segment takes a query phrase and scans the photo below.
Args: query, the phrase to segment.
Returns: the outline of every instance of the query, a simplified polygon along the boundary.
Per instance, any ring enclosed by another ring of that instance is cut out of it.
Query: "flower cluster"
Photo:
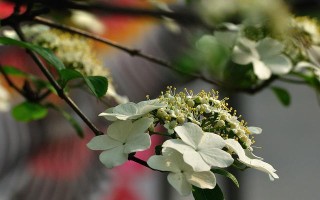
[[[215,66],[224,65],[220,69],[225,69],[227,65],[251,67],[246,69],[252,70],[256,78],[256,83],[269,79],[272,75],[281,76],[298,73],[311,77],[315,77],[320,81],[320,64],[319,60],[320,54],[320,26],[316,20],[306,17],[296,17],[291,20],[283,31],[276,36],[266,30],[263,24],[258,24],[253,27],[244,23],[239,25],[230,24],[226,23],[222,24],[225,30],[215,31],[214,35],[204,35],[198,41],[196,46],[200,52],[210,55],[204,55],[203,59],[208,61],[208,66],[215,65]],[[222,56],[215,56],[218,47],[219,52],[224,52]]]
[[[111,96],[113,98],[119,103],[124,103],[128,102],[127,97],[124,97],[117,94],[113,85],[112,84],[112,78],[108,69],[103,66],[97,55],[93,49],[93,45],[92,41],[86,38],[79,35],[61,31],[47,26],[41,25],[33,25],[31,26],[24,26],[23,31],[26,36],[31,43],[47,48],[53,51],[56,55],[64,64],[68,68],[76,70],[80,72],[85,76],[103,76],[108,77],[109,84],[107,96]],[[18,39],[15,32],[7,31],[4,34],[8,37]]]
[[[193,186],[203,189],[213,189],[216,185],[216,179],[212,169],[223,169],[233,165],[235,162],[240,163],[248,168],[254,168],[267,173],[271,179],[278,178],[273,167],[252,154],[253,149],[250,145],[254,142],[251,135],[261,133],[261,129],[257,127],[248,127],[243,120],[239,121],[235,111],[227,105],[227,98],[219,100],[217,91],[206,92],[202,91],[198,94],[194,94],[190,91],[176,93],[176,89],[169,86],[167,91],[163,93],[156,99],[143,101],[136,104],[131,102],[108,109],[99,115],[113,122],[109,127],[106,135],[99,136],[95,137],[88,143],[88,147],[93,150],[104,150],[100,155],[100,160],[105,166],[109,168],[120,165],[126,161],[130,153],[145,150],[149,148],[151,143],[150,135],[155,134],[162,135],[167,139],[161,146],[161,151],[156,151],[156,155],[150,157],[147,162],[150,167],[157,170],[169,172],[168,179],[169,183],[182,195],[187,195],[191,193]],[[156,132],[158,126],[162,126],[166,132]]]

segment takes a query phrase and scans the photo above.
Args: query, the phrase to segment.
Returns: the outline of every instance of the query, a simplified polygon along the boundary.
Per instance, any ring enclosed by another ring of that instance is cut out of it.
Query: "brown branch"
[[[23,90],[22,90],[17,86],[15,84],[6,73],[1,65],[0,66],[0,71],[3,75],[6,81],[9,85],[11,87],[22,96],[26,98],[27,100],[28,98],[28,97]]]
[[[127,6],[122,6],[104,2],[103,3],[99,2],[91,2],[91,3],[75,1],[61,1],[58,3],[55,1],[51,1],[37,0],[44,5],[52,9],[58,10],[73,9],[86,11],[93,12],[104,15],[119,15],[123,16],[146,17],[150,17],[160,19],[166,17],[173,19],[181,24],[189,25],[192,24],[196,25],[200,25],[206,28],[208,27],[206,23],[197,15],[189,9],[182,11],[175,11],[173,12],[164,10]]]
[[[104,133],[95,127],[95,126],[82,112],[79,107],[75,104],[71,98],[64,93],[63,89],[57,82],[53,76],[43,63],[39,57],[32,51],[27,50],[27,52],[38,66],[42,72],[46,77],[50,83],[55,89],[60,98],[64,100],[78,115],[88,126],[94,133],[96,135],[101,135]],[[12,26],[22,41],[27,42],[27,41],[23,33],[18,25],[13,24],[13,26]]]
[[[200,79],[204,81],[218,86],[223,86],[220,82],[210,79],[207,78],[202,75],[193,73],[186,72],[174,66],[170,63],[166,61],[160,59],[151,55],[145,54],[141,52],[141,51],[137,49],[133,49],[123,46],[116,42],[99,36],[80,29],[59,24],[50,20],[39,17],[35,17],[33,21],[42,24],[55,28],[65,31],[83,36],[94,40],[105,44],[123,51],[127,53],[132,56],[136,56],[157,64],[164,67],[168,68],[179,73],[180,73],[196,78]]]

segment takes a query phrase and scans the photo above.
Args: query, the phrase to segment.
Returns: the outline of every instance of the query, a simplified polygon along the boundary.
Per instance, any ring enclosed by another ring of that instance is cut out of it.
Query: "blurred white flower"
[[[106,28],[105,27],[103,23],[95,16],[90,13],[82,11],[76,10],[72,10],[72,14],[70,19],[72,23],[73,23],[78,27],[88,30],[91,32],[95,33],[100,34],[104,33]]]
[[[151,168],[163,171],[168,171],[170,172],[167,177],[169,183],[182,195],[189,195],[192,190],[192,185],[200,188],[207,189],[213,189],[216,184],[216,180],[215,176],[211,171],[195,172],[189,165],[184,162],[182,154],[177,151],[173,149],[168,148],[164,148],[162,152],[162,156],[157,155],[150,157],[147,163]]]
[[[303,61],[302,61],[298,63],[297,64],[294,69],[294,71],[299,72],[300,74],[300,72],[308,74],[308,75],[313,74],[320,80],[320,66],[309,62]]]
[[[257,42],[244,38],[239,39],[237,45],[233,48],[232,59],[236,63],[242,65],[252,64],[255,75],[261,80],[265,80],[270,78],[272,74],[281,75],[287,74],[292,68],[292,64],[290,59],[282,53],[285,46],[276,40],[267,37]]]
[[[9,110],[10,108],[10,96],[8,92],[1,84],[0,82],[0,112],[5,112]]]
[[[260,127],[256,127],[250,126],[252,127],[247,127],[250,132],[250,134],[261,134],[262,130]]]
[[[239,142],[233,139],[227,139],[226,142],[228,148],[238,155],[238,160],[242,163],[249,167],[254,168],[258,170],[262,171],[268,174],[269,174],[270,180],[278,179],[279,178],[277,174],[275,173],[276,171],[271,165],[258,159],[252,158],[255,156],[252,154],[246,153],[239,143]]]
[[[100,161],[108,168],[112,168],[120,165],[127,161],[129,153],[145,150],[149,148],[151,144],[151,140],[149,134],[144,133],[152,123],[154,121],[149,118],[142,118],[132,123],[131,120],[123,121],[117,121],[110,125],[107,131],[107,135],[102,135],[94,137],[87,145],[89,149],[94,150],[103,150],[99,157]]]
[[[143,101],[138,103],[128,102],[129,103],[119,105],[115,107],[110,108],[98,115],[106,118],[106,119],[111,121],[120,120],[137,119],[156,109],[161,108],[166,106],[166,104],[162,103],[161,103],[157,100],[146,100],[148,101]]]
[[[226,146],[226,144],[222,137],[213,133],[203,132],[201,128],[197,125],[193,123],[186,123],[181,126],[178,126],[174,129],[175,131],[181,139],[174,139],[168,140],[163,143],[162,147],[172,148],[178,151],[183,154],[184,161],[192,167],[194,171],[209,171],[213,167],[225,168],[232,164],[234,160],[232,158],[229,154],[221,149]]]

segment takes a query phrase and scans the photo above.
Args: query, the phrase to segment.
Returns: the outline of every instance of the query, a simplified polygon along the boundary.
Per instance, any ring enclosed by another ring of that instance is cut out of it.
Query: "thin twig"
[[[105,44],[123,51],[127,53],[132,56],[135,56],[140,57],[151,62],[170,69],[183,74],[196,78],[200,79],[204,81],[218,86],[222,86],[223,85],[219,82],[211,79],[209,79],[199,74],[191,73],[182,70],[174,66],[170,63],[166,61],[160,59],[151,55],[143,54],[140,50],[136,49],[132,49],[124,46],[116,42],[99,36],[77,28],[72,27],[59,24],[50,20],[39,17],[35,17],[33,21],[42,24],[65,31],[83,36],[94,40]]]
[[[194,25],[199,25],[208,28],[208,25],[197,15],[189,9],[182,11],[169,11],[157,9],[144,8],[140,7],[124,6],[117,5],[104,2],[103,3],[97,2],[91,2],[91,3],[75,1],[63,1],[59,2],[59,4],[54,1],[47,1],[43,2],[39,0],[44,4],[50,8],[58,10],[71,9],[82,10],[86,11],[93,12],[104,15],[119,15],[123,16],[146,17],[150,17],[158,19],[165,17],[173,19],[181,24],[189,25],[193,24]]]
[[[95,135],[101,135],[104,133],[95,127],[95,126],[82,112],[79,107],[75,104],[71,98],[66,95],[61,87],[57,82],[53,76],[36,54],[32,51],[27,50],[27,52],[38,66],[42,72],[46,77],[50,83],[55,89],[60,98],[64,100],[78,115],[88,126],[93,131]],[[13,27],[17,34],[20,38],[22,41],[27,42],[27,41],[24,35],[19,26],[14,24]]]
[[[284,77],[280,77],[279,80],[285,82],[297,84],[304,84],[307,83],[303,80],[292,79]]]
[[[164,171],[157,170],[150,167],[147,163],[147,162],[134,156],[134,153],[130,153],[132,154],[129,154],[128,159],[129,160],[133,161],[150,169],[156,171],[162,172]]]
[[[3,75],[6,81],[9,85],[11,87],[22,96],[26,98],[27,100],[28,98],[28,97],[23,90],[22,90],[17,86],[15,84],[6,73],[1,65],[0,66],[0,71]]]

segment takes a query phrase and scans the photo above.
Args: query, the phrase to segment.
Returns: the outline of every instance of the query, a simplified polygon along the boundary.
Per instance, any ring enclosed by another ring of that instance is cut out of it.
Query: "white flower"
[[[250,134],[261,134],[262,130],[260,127],[256,127],[250,126],[252,127],[247,127],[250,132]]]
[[[210,171],[199,172],[195,172],[192,167],[185,163],[183,159],[182,154],[175,150],[168,148],[164,148],[162,152],[163,156],[157,156],[157,155],[150,157],[147,163],[151,168],[163,171],[168,171],[170,172],[167,178],[169,183],[182,195],[189,195],[192,190],[192,185],[205,189],[213,189],[216,184],[216,179],[214,174]]]
[[[161,108],[166,106],[166,104],[161,103],[160,104],[158,100],[146,100],[148,101],[143,101],[136,104],[132,102],[127,102],[129,103],[119,105],[115,107],[107,109],[106,111],[98,115],[106,118],[106,119],[111,121],[120,120],[137,119],[142,116],[156,109]]]
[[[297,64],[294,70],[298,72],[303,72],[306,70],[304,69],[309,69],[311,73],[313,73],[320,81],[320,69],[319,65],[314,64],[304,61],[302,61],[298,63]]]
[[[258,159],[252,158],[255,155],[247,153],[245,151],[237,141],[233,139],[227,139],[226,142],[228,148],[238,155],[238,160],[242,163],[249,167],[254,168],[258,170],[262,171],[269,174],[270,180],[273,180],[279,178],[277,174],[275,173],[276,171],[271,165]]]
[[[242,65],[246,65],[252,63],[254,72],[257,77],[262,80],[265,80],[271,77],[271,74],[282,75],[287,74],[292,68],[292,64],[289,58],[281,53],[285,46],[276,40],[267,37],[257,42],[244,38],[239,39],[238,44],[234,47],[232,57],[233,61],[238,64]]]
[[[99,157],[100,161],[108,168],[112,168],[120,165],[127,161],[129,153],[140,151],[144,150],[149,148],[151,144],[150,136],[147,134],[145,132],[151,124],[152,124],[153,120],[149,118],[142,118],[132,123],[131,120],[123,121],[117,121],[110,125],[107,131],[107,135],[103,135],[94,137],[87,145],[89,149],[96,150],[104,150]]]
[[[222,138],[216,134],[212,133],[203,132],[201,128],[197,125],[192,123],[185,123],[184,125],[176,127],[175,131],[181,139],[174,139],[168,140],[162,144],[163,147],[173,148],[183,154],[184,161],[192,167],[194,171],[209,171],[213,167],[225,168],[232,164],[233,160],[229,153],[222,150],[221,149],[227,145]]]
[[[0,84],[0,111],[5,112],[9,110],[10,108],[10,96],[7,90]]]
[[[101,34],[105,31],[105,27],[103,23],[99,21],[99,19],[95,16],[87,12],[75,10],[71,10],[72,14],[70,20],[77,26],[88,30],[94,33]]]

